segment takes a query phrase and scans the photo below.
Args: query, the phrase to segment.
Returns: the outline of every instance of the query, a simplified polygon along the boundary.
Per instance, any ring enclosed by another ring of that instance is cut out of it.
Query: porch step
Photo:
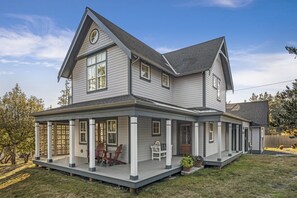
[[[204,168],[203,166],[199,167],[193,167],[189,170],[191,171],[181,171],[181,175],[186,175],[193,174],[193,173],[198,171]]]

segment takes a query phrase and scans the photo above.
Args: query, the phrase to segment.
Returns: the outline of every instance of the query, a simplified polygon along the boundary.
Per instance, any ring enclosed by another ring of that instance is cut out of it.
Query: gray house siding
[[[202,73],[197,73],[199,74],[195,74],[181,77],[177,78],[174,78],[173,85],[174,83],[173,102],[175,104],[184,107],[188,108],[195,107],[202,107],[202,97],[203,93],[202,88],[203,87],[202,82]]]
[[[161,136],[152,136],[152,118],[144,117],[138,117],[138,161],[152,160],[151,159],[151,150],[150,146],[156,141],[160,141],[160,143],[165,143],[166,141],[166,120],[162,119],[161,122]]]
[[[205,73],[206,81],[206,107],[216,109],[225,112],[226,110],[226,84],[222,67],[222,64],[220,58],[218,57],[215,61],[210,71]],[[220,85],[221,91],[221,99],[219,102],[217,99],[217,88],[216,90],[213,86],[213,74],[217,76],[221,81],[221,87]]]
[[[209,141],[209,124],[207,121],[206,126],[206,146],[206,157],[214,154],[218,152],[218,123],[216,122],[214,122],[214,127],[213,140],[214,140],[211,144]],[[221,135],[222,133],[221,147],[221,151],[225,151],[226,149],[225,141],[226,135],[226,126],[225,128],[226,123],[222,123],[221,130],[222,128]]]
[[[173,79],[174,78],[170,77],[170,89],[169,89],[162,87],[161,80],[162,71],[154,67],[151,67],[151,81],[149,82],[140,78],[140,61],[138,61],[132,65],[132,94],[143,97],[148,98],[166,103],[172,103],[172,94],[173,87],[172,85]]]
[[[86,58],[77,61],[76,65],[73,71],[73,103],[77,103],[87,101],[112,97],[123,95],[128,95],[128,58],[121,49],[117,45],[107,49],[107,89],[104,90],[87,93],[86,64]]]
[[[120,160],[124,162],[128,163],[129,159],[129,118],[127,117],[118,117],[118,145],[122,144],[123,145],[122,149],[123,148],[122,152],[119,157],[119,161]],[[117,148],[113,147],[113,149],[111,147],[110,150],[115,150]]]
[[[113,42],[105,32],[104,33],[100,27],[99,27],[93,22],[88,32],[86,37],[85,38],[83,43],[78,54],[78,56],[80,56],[97,49],[98,48],[99,48],[112,44]],[[89,37],[90,33],[93,29],[97,29],[99,32],[99,37],[98,41],[94,44],[91,44],[89,41]]]

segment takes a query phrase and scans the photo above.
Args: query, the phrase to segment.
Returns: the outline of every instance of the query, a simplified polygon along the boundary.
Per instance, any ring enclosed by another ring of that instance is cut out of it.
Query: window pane
[[[116,132],[116,121],[108,121],[108,131],[111,132]]]
[[[87,58],[87,66],[92,65],[96,63],[96,57],[94,56]]]
[[[97,62],[100,62],[106,60],[106,52],[104,52],[97,55]]]
[[[96,67],[94,66],[90,66],[92,67],[88,67],[88,80],[92,79],[96,77]]]
[[[104,62],[97,65],[97,74],[98,78],[99,76],[103,76],[104,75],[105,77],[106,73],[106,62]]]
[[[96,79],[93,79],[88,81],[89,83],[89,87],[88,87],[90,92],[91,91],[92,91],[96,89]]]
[[[81,133],[81,142],[86,142],[86,133]]]
[[[114,133],[108,133],[108,144],[116,144],[117,143],[116,140],[116,135],[118,134]]]

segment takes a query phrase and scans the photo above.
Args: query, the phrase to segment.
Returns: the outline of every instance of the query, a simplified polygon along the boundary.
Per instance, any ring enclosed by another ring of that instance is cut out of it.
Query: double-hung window
[[[87,121],[81,121],[80,124],[79,143],[83,144],[87,143]]]
[[[213,122],[209,122],[209,143],[215,142],[214,141],[214,136],[213,138],[214,134],[214,126]]]
[[[161,134],[161,124],[160,120],[153,120],[152,123],[152,136],[160,136]]]
[[[107,120],[107,144],[110,145],[117,145],[117,121],[115,120]]]
[[[213,87],[216,89],[217,93],[217,100],[220,101],[221,101],[221,89],[220,85],[221,87],[221,82],[220,78],[219,78],[215,75],[213,73]]]
[[[102,52],[87,58],[87,83],[88,91],[93,91],[103,89],[107,88],[106,87],[106,51]]]
[[[170,88],[170,78],[168,74],[162,73],[162,86],[166,88]]]
[[[151,70],[150,66],[147,65],[143,63],[141,63],[140,72],[140,78],[150,81],[151,79]]]

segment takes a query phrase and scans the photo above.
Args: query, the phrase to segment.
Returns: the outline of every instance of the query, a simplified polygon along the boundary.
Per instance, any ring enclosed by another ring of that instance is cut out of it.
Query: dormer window
[[[170,78],[168,74],[162,73],[162,86],[166,88],[170,88]]]
[[[87,87],[89,92],[92,91],[105,89],[106,87],[106,51],[105,51],[103,52],[102,52],[87,58]]]
[[[151,79],[151,70],[150,66],[147,65],[143,63],[141,63],[140,72],[140,78],[142,78],[142,79],[150,81]]]

